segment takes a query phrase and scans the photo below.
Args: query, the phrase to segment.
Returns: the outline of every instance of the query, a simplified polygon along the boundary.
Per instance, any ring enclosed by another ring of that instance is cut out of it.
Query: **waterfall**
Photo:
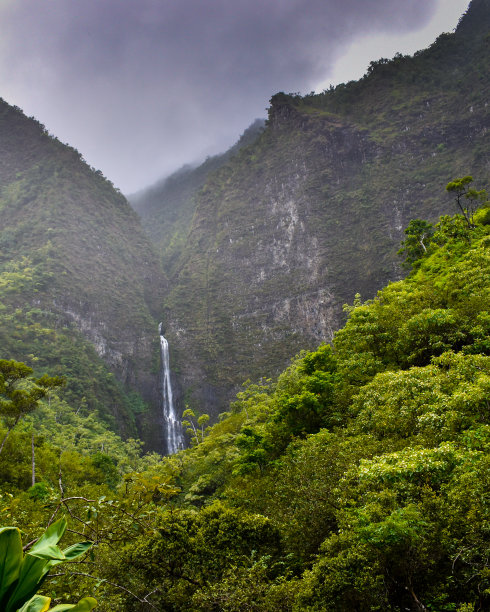
[[[162,380],[162,397],[164,425],[164,436],[166,447],[166,451],[168,455],[174,454],[184,446],[184,441],[181,422],[177,418],[174,406],[170,375],[169,353],[168,342],[162,333],[162,323],[160,323],[158,329],[160,338],[161,352],[162,370],[161,374]]]

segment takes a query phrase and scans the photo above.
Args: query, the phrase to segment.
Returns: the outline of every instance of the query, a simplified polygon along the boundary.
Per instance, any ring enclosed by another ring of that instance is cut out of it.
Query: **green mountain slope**
[[[150,237],[152,242],[161,254],[164,269],[169,276],[178,268],[179,257],[183,249],[196,207],[196,196],[210,174],[222,166],[241,149],[255,141],[264,128],[264,120],[258,119],[246,129],[236,144],[223,154],[210,157],[197,167],[186,166],[153,186],[129,197],[130,203],[139,214],[144,228]]]
[[[242,380],[278,373],[290,355],[330,339],[343,320],[342,304],[351,300],[357,291],[366,299],[389,281],[403,277],[396,252],[409,219],[416,217],[432,219],[445,212],[454,212],[453,201],[438,198],[450,178],[470,172],[483,178],[488,171],[489,0],[475,0],[454,34],[443,34],[431,47],[412,56],[374,62],[364,78],[318,95],[301,96],[280,94],[273,96],[266,129],[257,140],[209,176],[196,197],[195,211],[165,300],[167,333],[173,353],[173,361],[185,402],[216,416]]]
[[[71,517],[83,517],[71,538],[80,534],[96,542],[88,569],[76,565],[46,581],[43,592],[66,599],[81,592],[96,596],[101,611],[134,610],[298,612],[311,611],[413,611],[468,612],[490,608],[490,580],[488,560],[490,506],[490,206],[486,196],[470,224],[460,215],[442,217],[425,242],[426,251],[415,261],[411,275],[380,290],[374,299],[347,307],[347,324],[334,334],[333,343],[300,353],[277,379],[246,387],[216,425],[197,430],[193,447],[170,457],[138,463],[118,440],[109,440],[118,468],[99,453],[84,454],[63,452],[63,477],[72,497],[64,501]],[[26,543],[42,530],[54,507],[59,509],[58,473],[49,459],[57,452],[53,445],[72,438],[73,424],[67,420],[51,442],[38,440],[36,455],[43,482],[26,491],[30,465],[29,451],[17,457],[0,453],[0,512],[26,533]],[[28,449],[30,429],[16,428],[16,444]],[[44,400],[38,409],[53,420],[53,408]],[[83,431],[91,424],[80,419]]]
[[[49,370],[69,378],[66,393],[76,406],[84,402],[107,418],[111,418],[117,429],[126,435],[136,433],[134,410],[142,412],[142,421],[158,419],[158,315],[165,283],[155,254],[142,230],[137,217],[126,201],[101,174],[88,167],[78,152],[49,136],[40,124],[2,101],[0,105],[0,318],[0,342],[2,357],[25,361],[39,371]],[[146,437],[153,446],[159,445],[158,432]],[[131,392],[139,392],[148,404],[134,396],[127,396]]]
[[[383,288],[372,301],[350,306],[347,324],[335,334],[333,343],[299,355],[277,380],[247,387],[220,422],[197,437],[197,446],[164,463],[160,470],[182,488],[172,505],[164,503],[155,521],[160,528],[137,539],[115,563],[121,570],[134,567],[133,589],[144,583],[147,592],[155,588],[154,602],[163,608],[206,610],[320,610],[486,610],[490,602],[488,569],[489,469],[490,300],[489,202],[475,227],[470,230],[460,215],[441,219],[428,250],[409,277]]]

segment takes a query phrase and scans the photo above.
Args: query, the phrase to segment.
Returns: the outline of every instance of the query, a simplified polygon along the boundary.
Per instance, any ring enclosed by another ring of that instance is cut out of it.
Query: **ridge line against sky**
[[[429,46],[441,32],[453,31],[469,0],[178,0],[83,0],[0,0],[0,96],[45,124],[49,132],[78,149],[90,164],[100,170],[126,194],[147,186],[187,163],[195,163],[232,145],[255,117],[265,117],[270,96],[279,91],[304,93],[362,77],[370,61],[400,53],[407,54]]]

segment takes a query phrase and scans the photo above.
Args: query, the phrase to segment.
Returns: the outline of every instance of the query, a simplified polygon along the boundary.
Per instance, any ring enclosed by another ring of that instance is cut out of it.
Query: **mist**
[[[101,0],[33,2],[29,0],[16,0],[0,4],[3,36],[0,47],[0,96],[41,121],[55,136],[77,148],[89,163],[101,171],[125,193],[137,191],[186,163],[193,163],[229,147],[256,117],[265,117],[269,99],[277,91],[306,93],[336,80],[349,80],[336,73],[336,67],[359,40],[404,39],[425,30],[443,6],[459,16],[468,4],[459,0],[302,0],[179,0]],[[368,57],[365,48],[356,52],[366,64],[380,56]]]

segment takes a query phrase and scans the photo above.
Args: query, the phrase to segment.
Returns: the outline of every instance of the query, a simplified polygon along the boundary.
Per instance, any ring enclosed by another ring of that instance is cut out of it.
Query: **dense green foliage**
[[[217,424],[209,428],[189,410],[189,427],[195,426],[194,447],[160,461],[153,457],[139,459],[137,445],[124,445],[100,430],[96,449],[93,420],[82,414],[73,414],[54,393],[50,403],[42,397],[38,407],[9,436],[23,452],[1,454],[3,480],[0,510],[9,523],[21,527],[30,540],[50,517],[64,510],[77,522],[77,535],[96,542],[90,562],[64,571],[44,584],[47,596],[64,599],[93,593],[101,610],[306,611],[480,611],[490,607],[489,527],[490,517],[490,226],[487,221],[488,203],[467,223],[462,215],[443,217],[434,227],[425,249],[407,279],[390,284],[365,304],[358,295],[352,306],[346,306],[347,324],[335,334],[332,344],[299,354],[277,379],[247,384]],[[44,435],[35,448],[40,479],[28,489],[30,463],[28,422],[42,412],[35,435]],[[13,467],[17,461],[26,478],[15,480]],[[49,435],[52,411],[61,426]],[[87,436],[78,436],[75,427],[86,428]]]

